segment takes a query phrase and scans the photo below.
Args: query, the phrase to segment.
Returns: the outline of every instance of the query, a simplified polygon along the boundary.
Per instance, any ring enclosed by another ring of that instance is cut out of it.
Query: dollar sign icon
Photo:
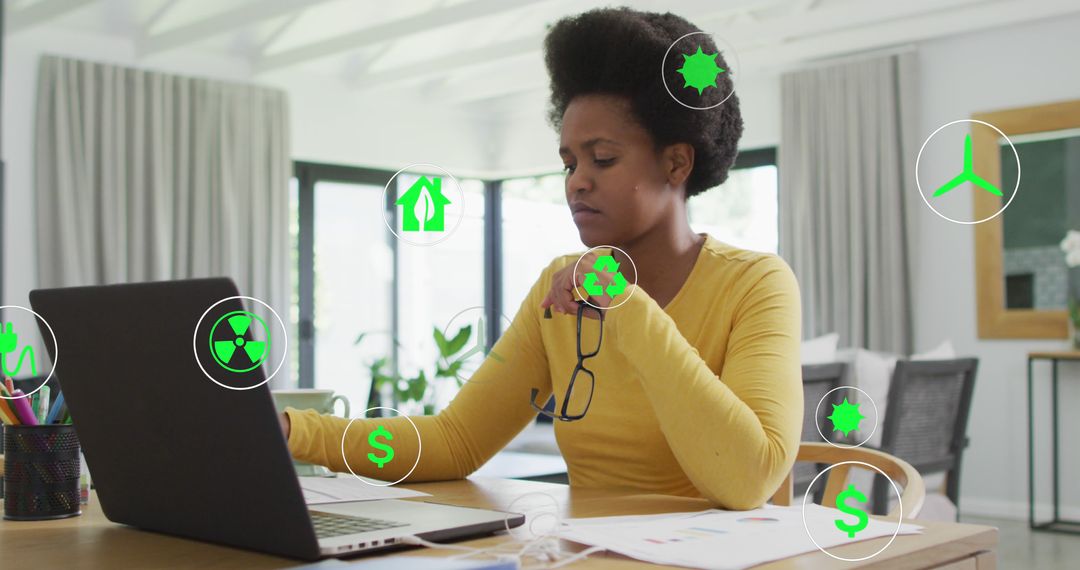
[[[369,445],[377,450],[385,451],[386,455],[381,457],[369,452],[367,456],[370,461],[376,464],[379,469],[382,469],[384,465],[392,460],[394,456],[394,449],[385,443],[377,440],[378,437],[383,437],[387,440],[393,440],[393,435],[381,425],[367,436]]]
[[[867,503],[867,497],[853,486],[850,483],[847,488],[837,496],[837,509],[846,514],[853,515],[858,518],[856,524],[849,524],[842,519],[835,519],[835,524],[838,529],[848,534],[849,538],[854,538],[856,533],[865,529],[868,523],[868,516],[866,512],[856,507],[846,504],[849,498],[863,503]]]

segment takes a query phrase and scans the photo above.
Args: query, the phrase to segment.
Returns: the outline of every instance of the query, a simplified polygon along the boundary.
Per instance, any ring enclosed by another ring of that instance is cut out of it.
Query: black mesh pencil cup
[[[80,493],[79,484],[80,473],[79,442],[73,425],[4,426],[4,518],[10,520],[41,520],[65,518],[80,514]]]

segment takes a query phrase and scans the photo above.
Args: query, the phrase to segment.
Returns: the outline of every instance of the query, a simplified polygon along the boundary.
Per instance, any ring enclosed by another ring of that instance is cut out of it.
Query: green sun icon
[[[859,404],[852,404],[845,398],[840,405],[833,404],[833,413],[826,418],[832,421],[834,431],[841,431],[845,437],[852,431],[858,431],[860,422],[865,418],[859,410]]]
[[[707,87],[718,87],[716,81],[720,73],[727,71],[716,64],[718,53],[710,54],[704,53],[699,45],[695,54],[682,54],[684,61],[683,66],[676,71],[684,76],[684,87],[696,88],[700,96]]]

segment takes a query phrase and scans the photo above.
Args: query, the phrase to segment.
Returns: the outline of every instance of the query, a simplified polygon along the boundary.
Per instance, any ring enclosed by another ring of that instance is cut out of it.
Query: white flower
[[[1066,254],[1066,263],[1068,267],[1072,268],[1080,266],[1080,251],[1073,250]]]
[[[1067,262],[1070,267],[1074,267],[1080,264],[1080,259],[1076,259],[1076,255],[1080,255],[1080,231],[1074,230],[1069,230],[1064,238],[1060,243],[1060,247],[1067,257]]]

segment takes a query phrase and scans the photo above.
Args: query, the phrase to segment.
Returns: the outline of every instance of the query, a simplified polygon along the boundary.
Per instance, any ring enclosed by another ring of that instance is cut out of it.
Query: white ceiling
[[[228,57],[248,62],[251,77],[279,83],[291,76],[330,76],[356,90],[402,89],[418,83],[440,86],[440,99],[459,106],[485,105],[543,91],[547,83],[540,50],[544,29],[558,18],[609,3],[595,0],[410,0],[404,3],[375,0],[7,0],[7,34],[25,34],[44,27],[110,36],[130,40],[140,61],[151,67],[156,57],[184,52],[192,57]],[[641,9],[677,12],[736,48],[744,76],[800,65],[805,62],[910,43],[936,37],[1080,12],[1078,0],[632,0],[623,3]]]

